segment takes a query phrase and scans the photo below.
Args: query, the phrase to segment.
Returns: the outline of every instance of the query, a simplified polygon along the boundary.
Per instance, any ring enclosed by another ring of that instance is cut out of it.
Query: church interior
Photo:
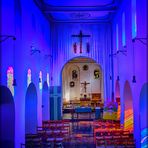
[[[148,66],[147,62],[148,56],[148,0],[52,0],[1,0],[0,3],[0,147],[3,148],[98,148],[126,148],[130,147],[143,148],[148,148]]]

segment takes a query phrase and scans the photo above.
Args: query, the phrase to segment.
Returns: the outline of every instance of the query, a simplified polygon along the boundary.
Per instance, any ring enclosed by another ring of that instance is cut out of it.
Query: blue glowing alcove
[[[25,100],[25,134],[32,134],[30,133],[34,134],[36,133],[37,121],[37,93],[35,85],[32,83],[31,82],[27,89]]]
[[[14,148],[15,130],[15,107],[13,97],[10,91],[7,87],[3,86],[0,86],[0,92],[1,96],[0,101],[0,117],[1,121],[0,126],[0,147],[5,148]]]
[[[43,84],[42,97],[42,120],[49,120],[50,119],[49,114],[49,91],[47,82],[44,82]]]
[[[139,105],[140,111],[140,123],[141,139],[141,147],[147,147],[148,145],[148,83],[145,83],[142,88],[141,90],[140,97],[140,101]]]

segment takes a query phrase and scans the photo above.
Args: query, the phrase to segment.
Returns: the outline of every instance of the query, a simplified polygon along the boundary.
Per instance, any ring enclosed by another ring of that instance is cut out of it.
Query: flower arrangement
[[[115,102],[107,102],[104,108],[104,111],[115,112],[117,112],[117,103]]]

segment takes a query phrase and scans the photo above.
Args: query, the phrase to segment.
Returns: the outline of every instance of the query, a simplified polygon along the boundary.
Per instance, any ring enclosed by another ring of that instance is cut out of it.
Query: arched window
[[[131,10],[132,10],[131,14],[132,12],[132,39],[136,38],[137,34],[137,22],[136,9],[136,0],[132,0],[131,2],[132,2],[131,6],[132,6]]]
[[[8,67],[7,74],[7,86],[10,90],[13,96],[14,96],[14,88],[13,83],[14,75],[14,71],[12,67]]]
[[[39,89],[42,90],[42,71],[40,71],[39,74]]]
[[[122,46],[126,46],[126,39],[125,26],[125,13],[123,11],[122,18]]]
[[[32,70],[28,69],[27,78],[27,88],[31,82],[31,71]]]
[[[47,80],[48,88],[50,84],[49,79],[49,73],[47,73]]]
[[[119,49],[119,36],[118,33],[119,35],[118,25],[117,23],[116,26],[116,51],[120,50]]]

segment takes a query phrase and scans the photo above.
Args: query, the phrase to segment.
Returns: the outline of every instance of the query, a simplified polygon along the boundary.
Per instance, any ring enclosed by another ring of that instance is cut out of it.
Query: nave
[[[95,120],[87,120],[79,119],[72,121],[73,120],[68,120],[64,119],[66,120],[48,121],[43,121],[43,123],[42,127],[37,127],[37,134],[26,134],[26,143],[21,145],[22,148],[24,146],[28,148],[70,148],[68,147],[75,148],[126,148],[130,148],[135,147],[135,143],[133,135],[133,132],[129,130],[124,130],[123,125],[121,125],[119,121],[107,120],[101,120],[103,119]]]
[[[0,0],[0,148],[49,147],[90,147],[130,147],[143,148],[148,147],[148,64],[148,0]]]

